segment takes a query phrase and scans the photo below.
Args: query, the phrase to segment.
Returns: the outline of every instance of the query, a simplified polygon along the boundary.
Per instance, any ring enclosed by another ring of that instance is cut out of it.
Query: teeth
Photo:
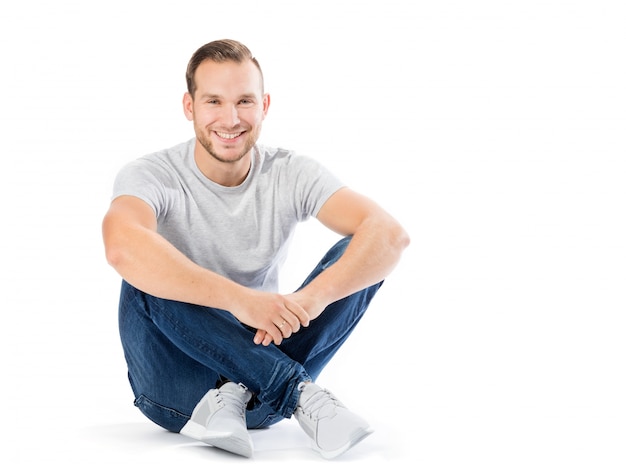
[[[217,132],[216,130],[217,135],[222,138],[227,139],[233,139],[242,134],[241,133],[241,132],[233,134]]]

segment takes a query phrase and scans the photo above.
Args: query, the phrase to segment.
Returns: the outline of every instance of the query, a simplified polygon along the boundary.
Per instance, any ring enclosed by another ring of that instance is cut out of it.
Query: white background
[[[253,435],[257,452],[253,461],[227,456],[151,425],[133,406],[117,332],[116,314],[119,277],[104,261],[100,230],[115,173],[125,162],[193,136],[181,108],[186,63],[197,46],[226,36],[246,43],[262,63],[272,103],[261,140],[267,144],[296,149],[321,160],[355,189],[375,198],[407,227],[413,242],[360,326],[319,380],[372,423],[377,431],[339,463],[354,468],[373,461],[401,468],[553,469],[557,468],[622,469],[626,467],[625,293],[626,9],[619,0],[433,1],[117,1],[7,2],[0,13],[0,126],[2,149],[2,386],[3,468],[44,468],[56,464],[73,468],[185,468],[218,465],[283,468],[324,465],[291,421]],[[285,274],[285,289],[299,282],[330,242],[313,220],[302,227]]]

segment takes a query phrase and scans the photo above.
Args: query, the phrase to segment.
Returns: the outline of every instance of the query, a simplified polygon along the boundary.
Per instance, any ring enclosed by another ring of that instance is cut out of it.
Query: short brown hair
[[[242,63],[247,60],[252,61],[258,69],[261,74],[261,85],[263,90],[263,74],[260,65],[249,49],[243,44],[237,41],[229,39],[223,39],[210,42],[200,47],[192,56],[188,64],[186,74],[187,89],[191,96],[193,97],[197,87],[194,79],[195,73],[199,65],[206,60],[210,60],[219,63],[230,61],[238,63]]]

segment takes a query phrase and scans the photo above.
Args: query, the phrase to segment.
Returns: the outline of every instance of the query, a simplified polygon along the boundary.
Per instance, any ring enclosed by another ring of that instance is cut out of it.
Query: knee
[[[346,236],[340,240],[329,250],[321,262],[327,267],[331,265],[335,262],[342,256],[351,240],[353,236]]]

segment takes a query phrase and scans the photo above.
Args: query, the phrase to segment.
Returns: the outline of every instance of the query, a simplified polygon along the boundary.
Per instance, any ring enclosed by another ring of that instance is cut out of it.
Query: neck
[[[221,186],[232,187],[240,185],[246,178],[250,170],[251,166],[252,151],[250,151],[240,158],[233,161],[224,161],[217,158],[208,152],[200,145],[196,145],[194,156],[195,162],[198,168],[205,177]]]

